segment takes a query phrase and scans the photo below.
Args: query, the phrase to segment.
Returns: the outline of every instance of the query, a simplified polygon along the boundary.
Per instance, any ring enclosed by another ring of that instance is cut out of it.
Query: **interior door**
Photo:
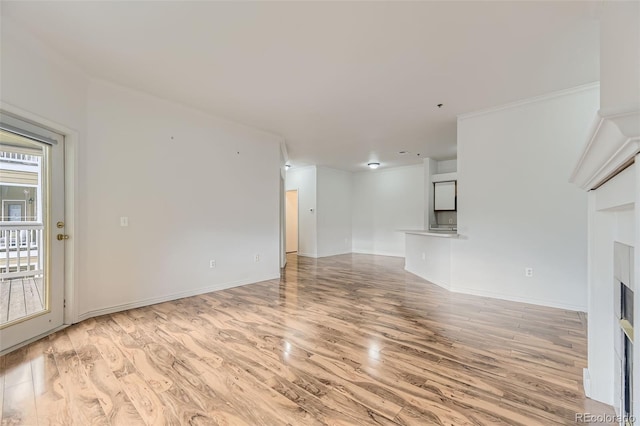
[[[298,190],[290,190],[286,192],[286,252],[289,253],[298,251]]]
[[[64,138],[60,135],[7,114],[0,112],[0,199],[5,200],[21,200],[28,214],[16,221],[12,215],[0,219],[0,353],[61,326],[64,320],[64,244],[66,236],[64,232]]]

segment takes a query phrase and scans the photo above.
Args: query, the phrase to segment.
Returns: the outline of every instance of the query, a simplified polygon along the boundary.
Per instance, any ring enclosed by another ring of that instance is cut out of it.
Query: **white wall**
[[[279,138],[130,90],[88,78],[3,17],[2,22],[1,102],[77,131],[78,136],[75,199],[76,228],[69,230],[75,246],[74,266],[79,318],[127,307],[243,283],[279,277]],[[119,216],[129,216],[129,228],[119,227]],[[217,259],[217,268],[209,270],[209,259]],[[261,262],[254,262],[254,254],[260,254]]]
[[[1,20],[0,50],[2,58],[0,62],[0,100],[3,104],[19,109],[66,128],[75,133],[75,146],[70,146],[70,140],[66,140],[68,156],[75,157],[75,169],[65,171],[69,175],[82,176],[86,170],[84,143],[86,139],[86,98],[88,83],[87,77],[76,68],[65,61],[6,17],[0,14]],[[73,276],[77,287],[89,279],[90,273],[85,263],[86,252],[78,249],[87,246],[88,240],[86,235],[87,221],[85,197],[89,189],[83,179],[74,179],[74,186],[68,190],[68,194],[75,196],[75,210],[67,212],[65,232],[73,236],[73,244],[77,246],[74,255],[74,262],[68,264],[67,273]],[[78,287],[75,294],[64,294],[71,308],[79,308],[75,305]],[[74,318],[67,317],[64,321],[70,321]],[[74,317],[77,309],[70,315]]]
[[[298,194],[297,190],[286,191],[286,204],[285,208],[286,214],[286,252],[297,252],[298,248]]]
[[[284,268],[286,265],[286,193],[285,187],[286,173],[286,163],[287,159],[285,158],[284,151],[286,148],[283,140],[280,145],[280,165],[279,188],[279,223],[279,236],[280,268]]]
[[[449,173],[456,172],[457,170],[457,159],[452,159],[454,160],[446,160],[438,161],[437,164],[437,171],[434,173]]]
[[[92,277],[84,286],[82,305],[89,311],[174,295],[204,291],[279,277],[279,140],[272,136],[127,89],[98,81],[91,81],[87,106],[88,113],[87,170],[84,179],[91,190],[87,195],[88,235],[89,240],[87,265]],[[119,216],[129,216],[129,228],[119,228]],[[209,269],[209,259],[216,259],[216,269]],[[255,262],[255,254],[260,254],[260,262]]]
[[[424,228],[428,230],[431,224],[436,224],[436,217],[434,209],[434,187],[432,177],[432,175],[437,174],[438,166],[438,162],[430,158],[426,158],[423,160],[424,174],[424,186],[423,190],[424,194],[424,202],[423,206],[424,210]]]
[[[317,167],[317,256],[321,257],[347,253],[351,253],[352,245],[352,173],[325,167]]]
[[[2,89],[0,94],[2,101],[41,116],[51,121],[60,123],[81,133],[83,138],[86,124],[86,115],[85,108],[88,79],[81,71],[57,55],[28,33],[23,31],[9,19],[3,16],[1,23],[1,43],[2,61],[0,61]]]
[[[406,235],[406,246],[405,269],[410,272],[430,282],[449,290],[451,285],[451,270],[452,258],[451,253],[452,239],[450,238],[420,235],[410,233]]]
[[[640,107],[640,25],[638,24],[640,15],[640,2],[635,1],[619,2],[600,2],[600,68],[601,90],[601,109],[616,108]]]
[[[598,108],[599,92],[597,86],[512,105],[508,107],[462,117],[458,120],[458,229],[463,238],[453,241],[452,288],[457,291],[559,307],[586,310],[587,304],[587,198],[585,193],[568,182],[569,173],[581,150],[590,124]],[[534,268],[534,278],[525,278],[524,267]]]
[[[397,231],[401,229],[423,229],[425,217],[424,208],[424,189],[425,181],[423,165],[418,165],[354,173],[352,194],[353,206],[353,251],[357,253],[366,253],[396,256],[404,256],[405,250],[405,234]]]
[[[298,190],[298,207],[299,211],[298,220],[298,256],[317,257],[318,253],[317,248],[317,226],[316,203],[316,166],[306,166],[308,167],[294,168],[287,170],[286,183],[286,190]]]

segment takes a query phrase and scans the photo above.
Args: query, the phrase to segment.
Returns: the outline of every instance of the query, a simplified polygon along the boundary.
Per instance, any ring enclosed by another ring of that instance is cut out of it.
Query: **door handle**
[[[60,241],[69,239],[69,235],[63,234],[57,234],[57,240],[59,240]]]

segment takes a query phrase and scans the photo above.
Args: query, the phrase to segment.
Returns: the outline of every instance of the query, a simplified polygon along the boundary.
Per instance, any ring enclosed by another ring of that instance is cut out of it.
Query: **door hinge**
[[[64,299],[63,302],[63,308],[66,308],[66,299]]]

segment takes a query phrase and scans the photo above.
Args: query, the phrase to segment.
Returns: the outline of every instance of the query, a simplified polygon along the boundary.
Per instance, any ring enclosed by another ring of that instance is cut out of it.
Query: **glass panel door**
[[[64,222],[64,141],[62,136],[13,119],[17,123],[29,130],[26,134],[42,133],[55,143],[45,143],[4,128],[0,128],[0,201],[2,212],[0,219],[0,352],[62,325],[63,321],[64,289],[64,241],[57,241],[56,221]],[[8,117],[2,116],[3,125]]]

